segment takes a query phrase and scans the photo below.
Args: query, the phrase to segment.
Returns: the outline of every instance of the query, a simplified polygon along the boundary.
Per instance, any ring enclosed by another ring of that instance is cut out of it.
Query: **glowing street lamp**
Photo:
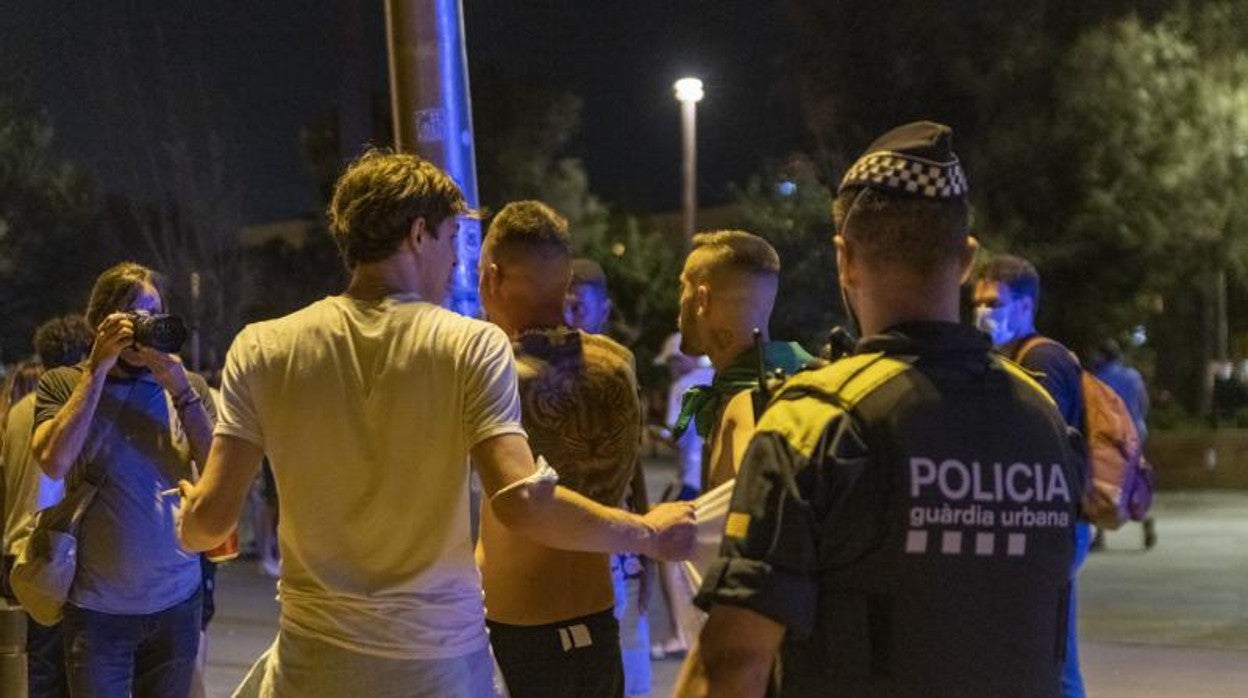
[[[698,78],[686,77],[676,81],[674,85],[675,97],[681,103],[682,129],[683,161],[682,167],[683,185],[682,203],[684,230],[687,242],[691,240],[694,233],[697,202],[696,195],[696,104],[704,97],[703,84]]]

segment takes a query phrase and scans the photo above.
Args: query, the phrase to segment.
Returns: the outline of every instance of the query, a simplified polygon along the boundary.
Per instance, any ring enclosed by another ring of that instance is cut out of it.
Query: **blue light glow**
[[[439,66],[445,119],[444,126],[445,170],[459,185],[469,205],[474,208],[479,207],[475,166],[474,143],[472,133],[470,92],[460,0],[437,0]],[[461,225],[458,241],[458,266],[454,275],[450,297],[450,308],[462,314],[475,317],[480,315],[477,277],[481,238],[480,221],[464,220]]]

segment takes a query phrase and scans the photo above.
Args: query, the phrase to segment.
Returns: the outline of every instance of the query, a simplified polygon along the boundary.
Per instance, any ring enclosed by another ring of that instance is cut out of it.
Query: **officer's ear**
[[[960,272],[959,276],[961,285],[967,284],[971,276],[980,247],[977,239],[973,236],[968,236],[964,247],[960,254]]]
[[[857,251],[852,244],[838,233],[833,239],[836,252],[836,258],[837,270],[840,284],[845,287],[853,287],[857,285]]]

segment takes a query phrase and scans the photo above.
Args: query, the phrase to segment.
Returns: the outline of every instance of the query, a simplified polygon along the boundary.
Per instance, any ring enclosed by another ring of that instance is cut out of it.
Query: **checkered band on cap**
[[[892,190],[932,199],[949,199],[965,196],[969,190],[967,179],[958,159],[941,163],[888,151],[877,151],[860,158],[849,170],[843,178],[840,188],[863,186]]]

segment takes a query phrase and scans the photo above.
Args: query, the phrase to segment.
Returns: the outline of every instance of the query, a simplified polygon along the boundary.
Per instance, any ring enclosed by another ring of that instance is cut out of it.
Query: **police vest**
[[[886,356],[878,353],[849,357],[820,370],[794,376],[781,388],[765,413],[765,424],[809,460],[811,492],[805,492],[818,520],[819,599],[813,634],[805,639],[788,632],[781,657],[781,695],[910,696],[1059,696],[1067,624],[1074,526],[1083,484],[1082,466],[1050,397],[1025,371],[1005,360],[986,356],[978,369],[932,357]],[[845,461],[840,438],[859,442],[861,457]]]

